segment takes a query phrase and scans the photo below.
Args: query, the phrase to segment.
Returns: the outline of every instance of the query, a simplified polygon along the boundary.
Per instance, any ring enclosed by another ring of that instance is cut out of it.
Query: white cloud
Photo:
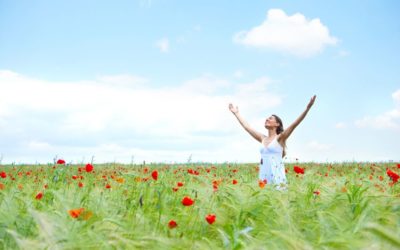
[[[400,89],[396,91],[392,94],[392,97],[394,100],[396,104],[396,105],[400,105]]]
[[[320,52],[328,45],[334,45],[337,43],[337,39],[329,34],[329,29],[317,18],[309,20],[301,13],[297,13],[291,16],[286,15],[285,11],[278,9],[270,9],[267,14],[267,18],[261,25],[254,27],[247,31],[241,31],[234,35],[234,41],[238,43],[253,47],[270,49],[302,57],[306,57],[314,55]]]
[[[355,126],[360,128],[367,127],[365,128],[383,129],[387,129],[400,130],[400,89],[392,93],[392,97],[395,103],[395,108],[391,110],[385,112],[376,116],[366,116],[362,118],[355,121]]]
[[[159,40],[156,43],[156,47],[159,48],[162,53],[168,53],[169,51],[169,42],[168,38],[163,38]]]
[[[122,75],[101,76],[97,77],[97,81],[93,83],[97,84],[100,82],[101,83],[106,84],[110,84],[114,86],[129,87],[138,87],[143,85],[148,82],[148,79],[139,76],[135,76],[127,74],[120,74]]]
[[[27,143],[27,147],[31,150],[47,150],[51,149],[51,145],[50,144],[46,142],[35,141],[31,141]]]
[[[341,129],[346,128],[347,128],[347,124],[344,122],[338,122],[335,126],[335,128]]]
[[[280,104],[282,98],[268,89],[272,81],[265,76],[248,83],[236,83],[210,75],[205,75],[172,87],[152,87],[146,78],[130,75],[103,76],[91,81],[59,82],[34,79],[9,71],[2,70],[0,74],[0,138],[6,147],[1,148],[6,160],[17,161],[40,160],[46,162],[51,161],[54,155],[68,157],[67,161],[77,161],[84,157],[89,160],[92,155],[96,155],[96,159],[104,161],[111,160],[115,157],[119,160],[130,161],[132,154],[137,160],[156,161],[185,161],[189,155],[193,153],[193,160],[214,161],[249,161],[254,155],[257,160],[257,150],[248,150],[257,144],[245,132],[228,109],[228,104],[232,102],[239,107],[244,117],[251,123],[260,117],[264,117],[267,110]]]
[[[307,145],[310,149],[320,151],[326,151],[331,150],[333,146],[329,144],[320,143],[320,142],[314,140],[310,142]]]
[[[236,78],[242,78],[244,75],[243,71],[239,70],[235,71],[233,76]]]

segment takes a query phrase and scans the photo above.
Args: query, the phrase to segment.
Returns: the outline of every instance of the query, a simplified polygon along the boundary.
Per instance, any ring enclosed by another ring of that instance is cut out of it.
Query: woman
[[[229,104],[229,109],[236,117],[244,129],[254,138],[262,144],[260,151],[261,155],[261,161],[259,173],[259,180],[265,183],[275,184],[279,188],[285,186],[286,182],[285,169],[282,159],[285,155],[286,141],[296,127],[299,125],[315,102],[316,96],[314,95],[310,100],[305,111],[288,127],[284,131],[282,121],[278,116],[272,115],[265,120],[265,127],[268,131],[268,136],[265,135],[251,128],[247,122],[241,117],[237,106],[235,107],[231,104]]]

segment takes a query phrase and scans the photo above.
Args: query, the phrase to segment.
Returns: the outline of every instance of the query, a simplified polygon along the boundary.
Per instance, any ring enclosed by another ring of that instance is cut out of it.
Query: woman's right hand
[[[234,114],[238,113],[239,111],[237,105],[235,108],[230,102],[229,106],[229,110]]]

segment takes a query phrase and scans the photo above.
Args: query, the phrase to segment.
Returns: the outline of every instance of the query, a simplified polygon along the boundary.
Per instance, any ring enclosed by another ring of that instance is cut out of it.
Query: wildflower
[[[89,163],[85,166],[85,171],[88,172],[92,172],[93,170],[93,165]]]
[[[321,193],[319,192],[321,191],[317,190],[312,193],[315,195],[319,195]]]
[[[72,179],[74,179],[74,180],[78,178],[78,176],[74,175],[73,174]]]
[[[171,230],[172,229],[178,226],[176,222],[177,221],[171,220],[170,220],[168,224],[168,226]]]
[[[65,160],[62,159],[58,159],[56,163],[59,164],[65,164]]]
[[[121,177],[117,178],[116,179],[117,182],[122,184],[123,183],[125,182],[125,179]]]
[[[235,179],[233,181],[232,179],[232,184],[235,185],[239,182]]]
[[[178,187],[174,187],[171,189],[175,192],[177,192],[179,188]]]
[[[267,180],[265,179],[263,180],[259,180],[259,186],[260,188],[264,188],[267,183]]]
[[[82,188],[84,186],[82,182],[79,182],[78,185],[78,187]]]
[[[43,194],[44,193],[40,192],[36,195],[35,199],[39,200],[42,199],[43,195]]]
[[[394,184],[395,183],[398,181],[398,180],[400,176],[396,173],[392,171],[389,169],[387,171],[387,175],[390,177]]]
[[[193,201],[190,197],[186,196],[182,199],[182,204],[185,206],[189,206],[193,205],[194,201],[194,199]]]
[[[6,172],[2,171],[0,174],[1,179],[2,178],[6,178],[7,176]]]
[[[73,218],[78,218],[80,215],[84,210],[84,208],[75,208],[77,209],[72,209],[68,211],[69,215]]]
[[[210,224],[213,224],[214,223],[216,219],[216,215],[214,214],[210,214],[205,217],[206,221]]]
[[[108,189],[112,188],[111,187],[111,185],[110,184],[106,184],[105,188]]]
[[[158,171],[156,170],[154,170],[151,175],[154,180],[157,180],[158,178]]]
[[[302,168],[298,166],[294,166],[294,171],[298,174],[304,174],[304,168]]]
[[[184,184],[182,182],[178,182],[177,185],[178,187],[182,187]]]

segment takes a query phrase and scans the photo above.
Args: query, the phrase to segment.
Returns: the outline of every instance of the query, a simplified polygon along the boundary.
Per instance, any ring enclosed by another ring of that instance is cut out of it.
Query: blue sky
[[[56,155],[72,162],[89,161],[93,155],[96,162],[114,161],[130,162],[133,156],[134,162],[185,162],[191,154],[192,161],[228,162],[257,162],[259,158],[259,144],[244,131],[227,108],[230,101],[238,106],[243,117],[256,129],[265,134],[264,121],[270,114],[278,114],[286,127],[300,115],[312,95],[318,95],[315,105],[287,142],[288,161],[297,158],[302,161],[400,161],[400,70],[400,21],[398,15],[400,8],[398,1],[170,1],[0,1],[0,152],[3,162],[50,162]]]

